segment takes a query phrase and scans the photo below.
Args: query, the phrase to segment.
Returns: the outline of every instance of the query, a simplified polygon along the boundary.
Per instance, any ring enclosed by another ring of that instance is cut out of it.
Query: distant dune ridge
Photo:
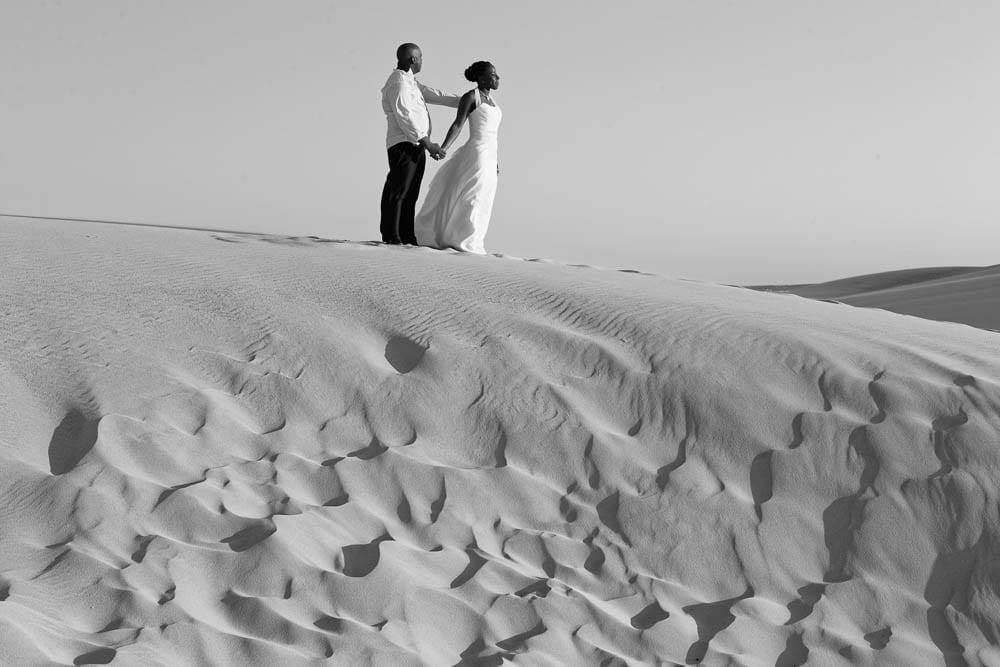
[[[893,271],[854,277],[817,284],[761,287],[756,289],[788,293],[815,299],[833,300],[857,306],[880,308],[933,320],[957,322],[1000,332],[1000,265],[987,267],[939,267]]]
[[[533,261],[357,243],[133,227],[7,220],[0,228],[0,664],[69,664],[514,664],[1000,665],[1000,337],[973,327],[699,282]]]

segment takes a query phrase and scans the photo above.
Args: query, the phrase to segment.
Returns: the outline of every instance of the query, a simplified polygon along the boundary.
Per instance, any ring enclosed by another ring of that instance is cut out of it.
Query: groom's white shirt
[[[421,139],[430,135],[431,123],[426,103],[435,104],[457,108],[460,100],[460,95],[447,94],[419,83],[411,72],[395,69],[389,77],[382,89],[382,106],[387,119],[387,127],[386,148],[402,142],[418,143]]]

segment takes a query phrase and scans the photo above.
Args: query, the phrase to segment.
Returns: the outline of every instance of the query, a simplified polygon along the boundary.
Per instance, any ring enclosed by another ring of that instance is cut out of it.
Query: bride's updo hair
[[[465,70],[464,75],[467,80],[471,82],[477,82],[493,65],[487,61],[476,61]]]

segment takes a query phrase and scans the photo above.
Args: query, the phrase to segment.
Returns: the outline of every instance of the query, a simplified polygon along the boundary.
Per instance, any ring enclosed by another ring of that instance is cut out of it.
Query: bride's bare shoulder
[[[475,109],[477,102],[476,93],[476,89],[473,89],[462,95],[459,101],[459,113],[468,113]]]

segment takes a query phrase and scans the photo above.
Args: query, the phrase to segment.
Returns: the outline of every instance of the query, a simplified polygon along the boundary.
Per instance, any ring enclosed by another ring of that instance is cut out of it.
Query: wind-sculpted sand
[[[7,221],[0,229],[0,633],[0,664],[496,665],[500,664],[921,665],[1000,665],[1000,336],[971,327],[691,281],[517,259],[343,242],[100,225]]]

